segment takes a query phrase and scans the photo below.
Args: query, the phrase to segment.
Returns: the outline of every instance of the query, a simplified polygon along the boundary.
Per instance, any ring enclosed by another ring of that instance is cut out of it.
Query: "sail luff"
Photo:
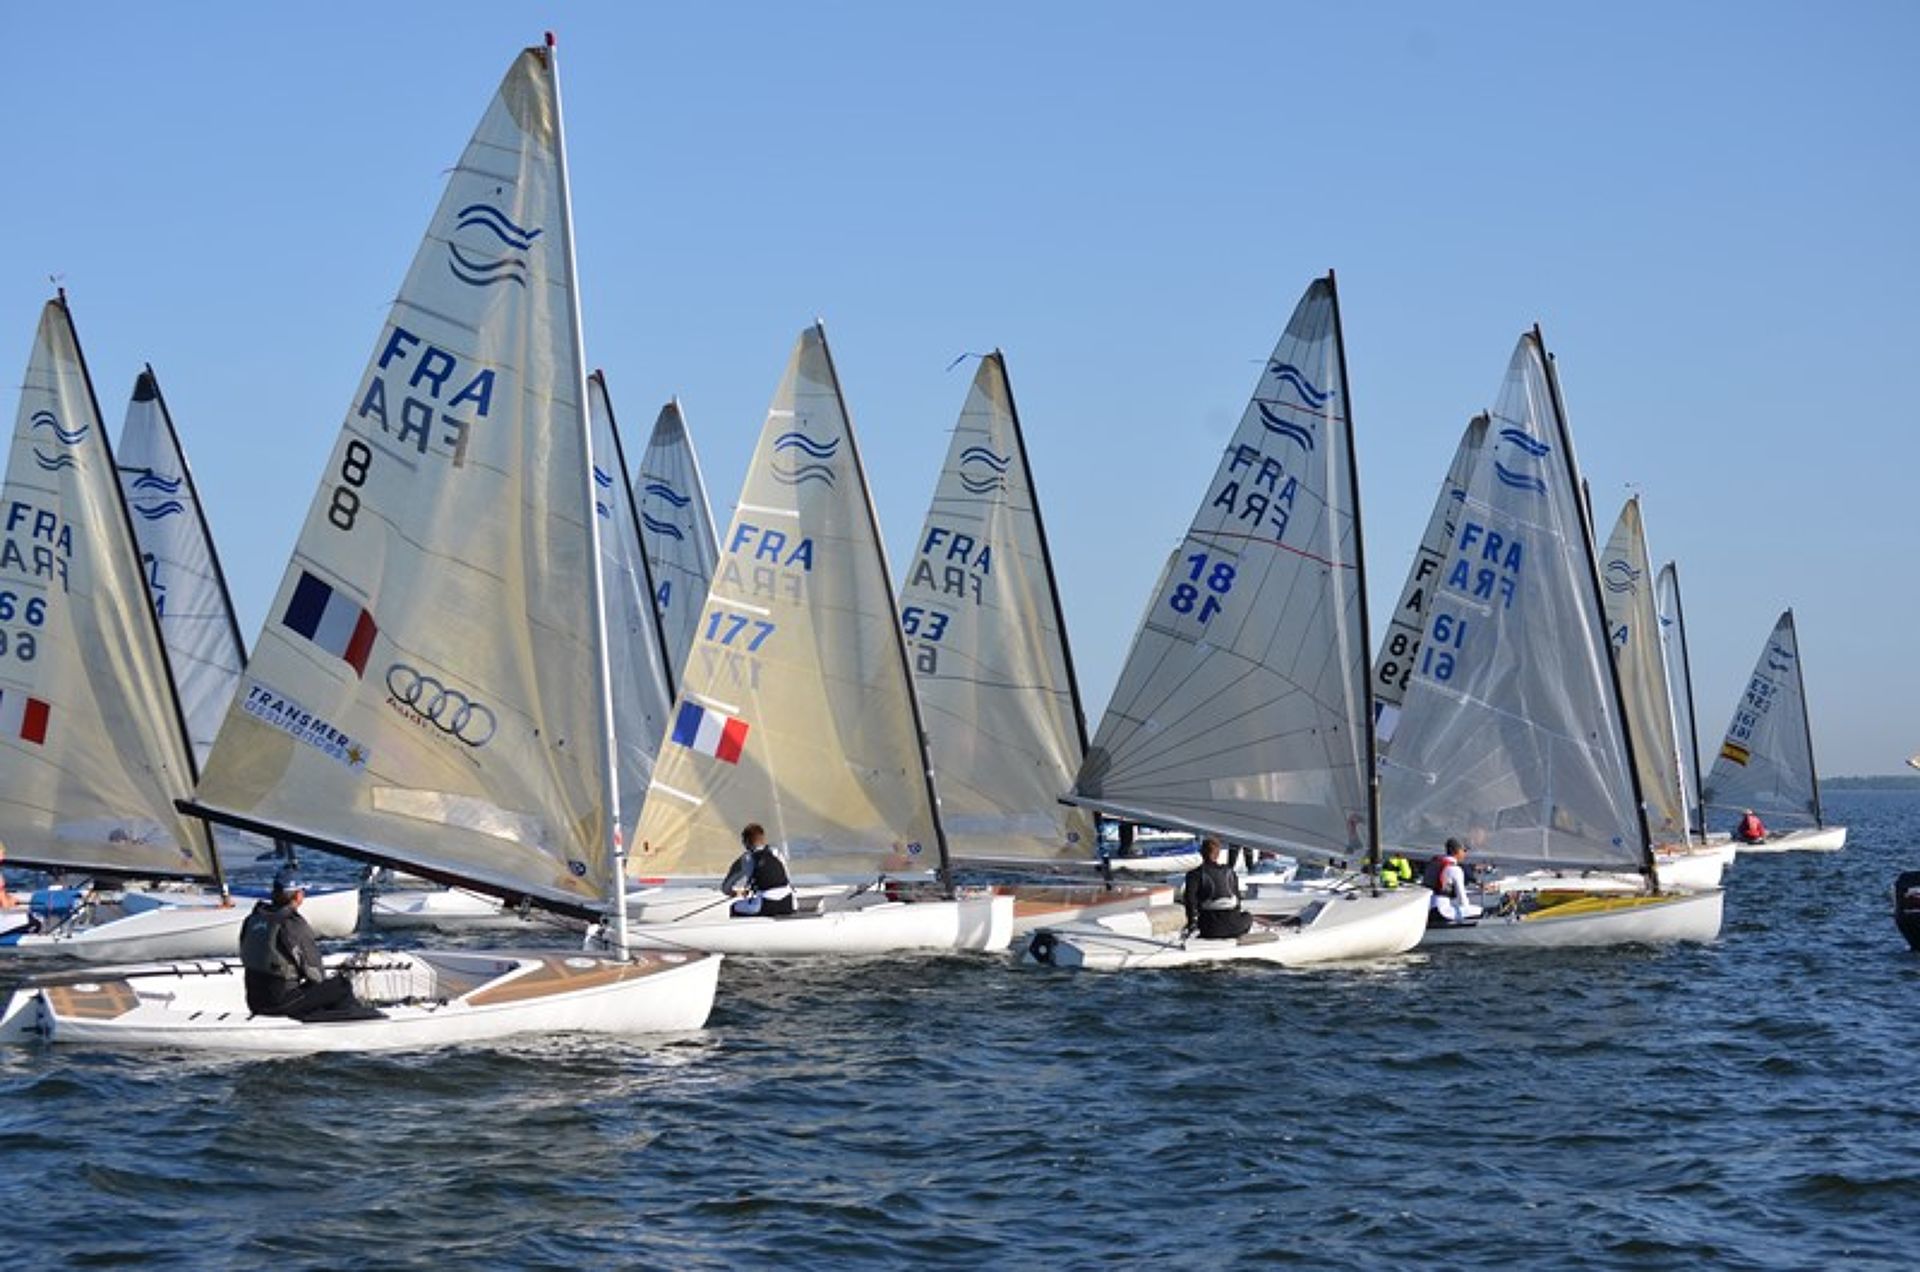
[[[901,673],[904,679],[940,862],[938,873],[943,890],[951,897],[953,890],[951,850],[943,819],[926,726],[923,718],[915,674],[907,648],[897,599],[891,587],[883,588],[889,612],[893,648],[897,652]],[[854,473],[859,485],[870,534],[879,558],[882,578],[890,581],[895,577],[888,561],[877,513],[861,456],[858,441],[823,322],[815,321],[822,351],[842,419],[846,422],[846,435]]]
[[[137,538],[118,467],[83,348],[69,308],[64,288],[59,288],[59,310],[66,323],[94,420],[99,424],[101,444],[106,453],[114,500],[119,512],[125,547],[132,555],[136,576],[142,579],[143,610],[164,674],[167,696],[182,749],[190,786],[199,780],[198,763],[158,612],[144,586],[144,574],[139,569]],[[203,836],[202,846],[211,869],[211,878],[223,897],[229,892],[210,827],[203,820],[199,825]]]
[[[1602,649],[1610,645],[1604,628],[1605,602],[1597,555],[1597,542],[1585,480],[1581,478],[1554,359],[1547,355],[1541,330],[1536,323],[1532,332],[1544,366],[1558,434],[1566,456],[1568,470],[1581,497],[1576,500],[1584,532],[1585,556],[1595,614],[1602,622]],[[1652,891],[1659,892],[1652,837],[1645,796],[1641,786],[1631,730],[1617,664],[1611,656],[1601,658],[1612,698],[1641,836],[1642,870]]]
[[[608,860],[612,948],[622,958],[628,954],[628,920],[625,879],[625,854],[620,813],[616,730],[606,618],[606,591],[595,483],[589,383],[584,350],[583,323],[556,39],[549,33],[545,39],[553,93],[557,196],[561,211],[560,226],[572,359],[570,378],[577,393],[579,437],[586,461],[581,466],[581,507],[588,531],[590,617],[597,681],[603,833]],[[620,465],[618,485],[628,486],[626,469]]]
[[[1818,769],[1814,751],[1811,729],[1811,716],[1804,684],[1803,658],[1798,649],[1797,629],[1791,607],[1785,613],[1785,623],[1793,639],[1795,654],[1794,667],[1801,708],[1801,715],[1809,763],[1809,775],[1811,786],[1812,808],[1816,825],[1821,827],[1825,825],[1820,803]]]

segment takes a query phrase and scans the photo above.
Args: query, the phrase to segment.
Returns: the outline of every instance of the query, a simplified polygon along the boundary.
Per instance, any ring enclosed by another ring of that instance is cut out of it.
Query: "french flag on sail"
[[[282,619],[283,625],[352,666],[358,676],[363,676],[377,630],[374,617],[351,598],[310,573],[303,571]]]
[[[43,746],[47,736],[50,713],[50,704],[17,690],[0,690],[0,735]]]
[[[673,742],[731,764],[738,764],[749,728],[747,721],[686,701],[680,707],[671,736]]]

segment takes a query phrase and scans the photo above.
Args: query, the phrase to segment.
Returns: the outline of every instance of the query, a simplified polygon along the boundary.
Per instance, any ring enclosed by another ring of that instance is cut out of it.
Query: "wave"
[[[75,457],[66,454],[51,456],[36,450],[33,453],[37,465],[47,471],[58,471],[74,467],[76,463]]]
[[[959,480],[965,489],[974,494],[984,494],[997,490],[1004,490],[1008,488],[1007,480],[1000,476],[972,476],[964,473],[959,475]]]
[[[88,433],[91,426],[84,424],[71,431],[62,429],[56,416],[48,411],[43,410],[34,413],[30,418],[30,428],[48,428],[59,441],[67,445],[73,445],[83,440]]]
[[[1539,495],[1546,495],[1546,485],[1541,478],[1509,469],[1497,460],[1494,465],[1495,474],[1500,481],[1513,488],[1527,490]]]
[[[184,483],[184,477],[170,478],[163,477],[150,469],[138,471],[142,474],[129,484],[133,490],[153,490],[170,495],[179,493]]]
[[[685,535],[681,528],[672,522],[653,517],[643,512],[641,516],[643,527],[650,532],[677,540],[684,541]]]
[[[1551,452],[1548,444],[1535,438],[1518,428],[1508,427],[1500,430],[1500,436],[1535,458],[1542,458]]]
[[[677,508],[686,508],[691,502],[690,496],[682,495],[669,485],[658,480],[646,484],[644,488],[646,493],[658,496]]]
[[[1324,408],[1333,395],[1331,391],[1323,391],[1314,386],[1298,368],[1290,364],[1276,362],[1271,364],[1269,370],[1271,374],[1294,389],[1308,404],[1317,408]]]
[[[778,451],[792,449],[800,450],[816,459],[826,460],[836,456],[840,440],[836,437],[824,442],[815,440],[800,432],[788,432],[778,436],[773,443],[773,450]]]
[[[132,505],[133,510],[146,520],[155,521],[184,512],[186,506],[178,500],[167,500],[157,504],[145,505],[136,503]]]
[[[984,446],[975,446],[962,451],[960,458],[960,464],[980,463],[1002,474],[1007,472],[1011,463],[1011,456],[1001,456]]]
[[[593,475],[595,483],[603,489],[611,488],[613,481],[612,475],[597,465],[593,465]]]
[[[1267,403],[1256,400],[1255,404],[1259,411],[1264,427],[1269,431],[1294,441],[1308,451],[1315,449],[1315,439],[1307,429],[1274,413]]]
[[[508,245],[525,251],[543,231],[537,228],[527,229],[516,224],[500,209],[492,205],[481,203],[468,206],[460,210],[457,228],[481,227],[490,231]]]
[[[1607,562],[1603,568],[1603,581],[1608,590],[1618,593],[1632,592],[1642,576],[1642,572],[1633,568],[1627,561],[1615,559]]]
[[[471,257],[451,241],[448,245],[450,269],[459,280],[473,286],[482,287],[509,280],[525,288],[527,267],[524,262],[514,259],[502,259],[490,262]]]
[[[785,469],[775,466],[771,471],[775,479],[789,486],[795,486],[814,481],[821,481],[830,487],[834,485],[834,473],[828,465],[816,463],[801,465],[791,469]]]

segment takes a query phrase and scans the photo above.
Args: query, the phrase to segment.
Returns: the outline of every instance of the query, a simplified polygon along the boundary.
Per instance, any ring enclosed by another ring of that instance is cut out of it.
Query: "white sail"
[[[1464,430],[1398,600],[1387,625],[1372,674],[1378,732],[1383,742],[1390,739],[1397,724],[1401,703],[1421,647],[1428,597],[1439,582],[1439,571],[1452,545],[1473,469],[1485,441],[1488,419],[1483,413],[1471,420]]]
[[[660,411],[634,483],[654,590],[654,603],[677,677],[682,673],[702,616],[702,605],[710,587],[719,553],[709,502],[690,433],[677,398],[667,403]]]
[[[595,507],[601,522],[600,544],[609,666],[616,728],[616,767],[623,820],[634,822],[646,792],[659,742],[666,728],[673,699],[671,674],[653,603],[648,565],[639,531],[638,511],[625,476],[624,452],[603,374],[597,371],[589,377],[589,397],[593,436]]]
[[[1817,824],[1821,823],[1817,783],[1792,610],[1783,611],[1761,652],[1703,785],[1703,802],[1707,810],[1737,816],[1750,807],[1767,820]]]
[[[1639,820],[1611,670],[1579,485],[1538,334],[1528,333],[1516,349],[1460,514],[1459,527],[1429,606],[1426,634],[1393,737],[1383,746],[1382,799],[1388,844],[1430,850],[1452,835],[1462,838],[1483,859],[1521,867],[1642,869],[1650,858]]]
[[[131,874],[214,877],[217,872],[205,826],[184,818],[172,804],[193,786],[194,765],[112,455],[64,297],[44,306],[22,392],[0,509],[0,833],[11,864],[112,870]]]
[[[238,684],[247,657],[203,508],[180,441],[150,366],[137,379],[117,448],[117,463],[149,589],[160,623],[197,763],[204,765]]]
[[[1675,732],[1682,770],[1683,793],[1694,830],[1703,830],[1700,818],[1700,772],[1698,760],[1697,732],[1684,613],[1676,563],[1668,562],[1660,571],[1656,587],[1656,598],[1670,698],[1673,704]]]
[[[1093,852],[1093,820],[1085,811],[1058,802],[1082,764],[1086,748],[1084,725],[1042,520],[1003,358],[997,351],[983,358],[969,391],[900,598],[901,620],[910,647],[941,795],[942,818],[957,860],[1087,860]]]
[[[200,804],[224,819],[462,879],[491,890],[592,910],[613,884],[604,806],[607,762],[597,651],[584,373],[573,322],[575,287],[553,64],[546,48],[519,54],[461,157],[377,342],[197,795]]]
[[[802,332],[774,398],[732,521],[640,822],[631,869],[643,875],[716,876],[738,856],[742,826],[759,821],[786,850],[795,876],[859,876],[942,867],[939,830],[891,583],[855,441],[822,328]]]
[[[1651,564],[1637,495],[1626,502],[1600,556],[1604,611],[1649,829],[1656,843],[1686,843],[1688,819],[1663,652],[1660,640]]]
[[[1365,852],[1368,842],[1368,661],[1359,534],[1348,435],[1350,424],[1336,294],[1330,277],[1311,284],[1294,312],[1149,607],[1071,798],[1089,808],[1149,823],[1218,833],[1235,843],[1339,857]]]

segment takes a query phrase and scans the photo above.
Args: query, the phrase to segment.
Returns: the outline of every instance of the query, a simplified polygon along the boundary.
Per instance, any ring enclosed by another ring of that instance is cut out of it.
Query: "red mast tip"
[[[554,32],[550,30],[544,33],[546,47],[553,48],[557,46],[557,40]]]

